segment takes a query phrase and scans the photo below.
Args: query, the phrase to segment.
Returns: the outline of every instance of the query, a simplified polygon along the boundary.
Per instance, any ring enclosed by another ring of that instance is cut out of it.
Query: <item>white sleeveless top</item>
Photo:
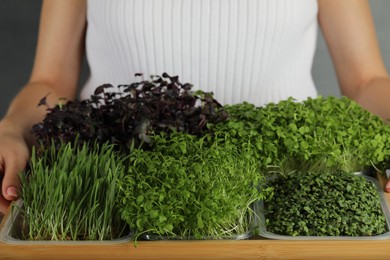
[[[223,104],[232,104],[246,101],[260,106],[270,102],[276,102],[291,96],[299,101],[317,95],[311,74],[311,70],[317,37],[317,12],[318,6],[316,0],[89,0],[87,6],[87,18],[88,22],[86,44],[87,58],[90,68],[90,77],[81,93],[81,98],[88,98],[99,85],[109,83],[114,85],[131,83],[141,79],[133,76],[137,73],[143,73],[145,80],[151,75],[161,75],[164,71],[173,76],[179,76],[180,82],[194,84],[193,90],[200,89],[213,92],[216,99]]]

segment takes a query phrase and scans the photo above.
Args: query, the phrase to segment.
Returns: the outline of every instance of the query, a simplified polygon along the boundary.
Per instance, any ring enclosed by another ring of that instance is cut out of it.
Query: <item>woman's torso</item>
[[[145,79],[150,75],[161,75],[164,71],[171,75],[177,75],[182,83],[192,83],[196,89],[213,92],[217,100],[225,104],[246,101],[259,105],[278,101],[292,96],[298,100],[317,95],[311,74],[311,70],[315,48],[317,29],[317,1],[312,0],[137,0],[89,0],[87,14],[88,23],[86,43],[87,57],[91,74],[82,92],[82,98],[88,97],[98,85],[109,83],[114,85],[130,83],[140,79],[134,77],[134,73],[143,73]]]

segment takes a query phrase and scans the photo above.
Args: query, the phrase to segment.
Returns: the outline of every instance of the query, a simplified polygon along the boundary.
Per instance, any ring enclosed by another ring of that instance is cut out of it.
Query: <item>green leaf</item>
[[[139,206],[140,205],[142,204],[144,200],[144,196],[143,195],[139,195],[136,200],[136,202]]]

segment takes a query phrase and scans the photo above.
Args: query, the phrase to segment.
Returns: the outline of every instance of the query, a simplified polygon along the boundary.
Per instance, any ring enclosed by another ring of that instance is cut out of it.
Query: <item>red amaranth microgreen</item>
[[[221,106],[213,97],[212,93],[200,91],[191,92],[192,85],[188,83],[182,84],[177,76],[170,76],[165,72],[160,76],[151,76],[151,80],[144,80],[126,85],[119,85],[116,90],[112,84],[105,84],[97,87],[94,94],[89,99],[72,101],[48,109],[48,113],[43,122],[34,125],[33,131],[39,141],[47,147],[53,139],[58,146],[62,142],[74,141],[77,135],[81,144],[85,141],[96,140],[100,143],[108,141],[118,145],[127,150],[129,145],[147,147],[150,142],[150,135],[154,133],[176,131],[180,131],[196,135],[201,135],[208,130],[206,124],[219,122],[225,120],[228,116]],[[39,104],[47,105],[45,96]]]

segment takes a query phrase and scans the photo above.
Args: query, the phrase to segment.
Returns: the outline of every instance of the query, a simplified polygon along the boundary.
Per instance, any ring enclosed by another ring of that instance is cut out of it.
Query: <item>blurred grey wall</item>
[[[333,67],[327,48],[321,33],[319,33],[316,53],[315,56],[312,73],[319,93],[324,96],[335,95],[339,97],[340,93]],[[370,3],[375,22],[376,29],[384,61],[390,73],[390,18],[389,14],[390,10],[390,0],[370,0]]]
[[[13,97],[26,82],[29,78],[30,72],[35,54],[35,49],[37,36],[39,13],[40,12],[41,0],[0,0],[0,116],[2,118],[10,102]]]
[[[35,52],[41,0],[0,0],[0,116],[2,118],[11,100],[26,82],[30,74],[31,69]],[[318,41],[318,45],[315,57],[313,69],[313,76],[320,94],[324,96],[335,95],[340,95],[336,78],[329,55],[321,34],[319,32]],[[390,17],[388,14],[390,11],[390,0],[371,0],[370,2],[375,20],[379,40],[386,65],[390,70]],[[86,71],[85,69],[83,75],[85,77]]]

